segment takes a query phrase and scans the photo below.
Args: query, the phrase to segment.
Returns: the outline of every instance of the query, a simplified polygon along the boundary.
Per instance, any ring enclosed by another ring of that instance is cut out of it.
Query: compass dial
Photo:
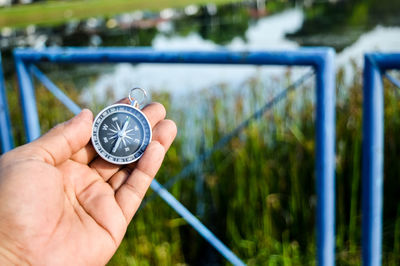
[[[139,159],[150,142],[151,138],[151,127],[145,115],[138,109],[126,104],[116,104],[103,109],[96,117],[93,125],[92,140],[93,145],[98,154],[104,159],[115,164],[128,164]]]

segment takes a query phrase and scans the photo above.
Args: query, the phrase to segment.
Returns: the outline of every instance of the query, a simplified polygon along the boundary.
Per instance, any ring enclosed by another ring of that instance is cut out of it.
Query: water
[[[127,87],[140,86],[160,91],[167,91],[179,96],[183,93],[200,91],[205,88],[210,88],[216,84],[225,84],[231,87],[236,87],[257,74],[266,77],[283,77],[285,69],[277,67],[225,66],[198,66],[176,65],[171,66],[142,64],[135,66],[128,64],[121,64],[116,66],[112,72],[101,75],[94,83],[89,85],[89,89],[83,95],[83,101],[91,102],[91,96],[89,92],[95,92],[101,95],[106,95],[105,91],[112,86],[117,97],[122,97]],[[175,36],[169,37],[162,33],[157,34],[152,42],[152,48],[160,50],[213,50],[224,48],[235,50],[292,50],[299,47],[298,43],[285,37],[289,34],[300,30],[304,22],[304,11],[298,8],[285,10],[274,15],[259,19],[246,30],[244,38],[236,37],[223,46],[203,38],[197,33],[191,33],[186,36]],[[369,31],[365,32],[353,43],[337,53],[337,68],[344,68],[346,84],[351,84],[354,74],[354,63],[360,69],[363,64],[363,54],[374,51],[389,52],[400,51],[400,27],[389,27],[379,25]],[[294,72],[296,77],[300,73]]]
[[[354,0],[335,3],[309,1],[305,4],[255,1],[251,1],[223,6],[208,5],[203,7],[190,6],[182,10],[166,9],[159,13],[137,11],[129,12],[112,17],[96,17],[81,21],[71,21],[63,25],[43,27],[30,26],[24,29],[2,28],[1,33],[0,46],[8,62],[11,48],[19,46],[30,46],[38,49],[51,46],[150,46],[158,50],[214,50],[223,48],[235,50],[292,50],[304,45],[320,46],[324,45],[333,46],[337,51],[337,67],[345,69],[346,82],[351,84],[354,69],[351,62],[355,61],[355,66],[362,67],[363,53],[374,51],[400,51],[400,20],[398,14],[400,4],[388,0],[363,2]],[[82,92],[81,103],[88,104],[96,99],[101,101],[108,100],[110,89],[115,98],[124,97],[129,88],[135,86],[145,87],[152,91],[167,91],[177,98],[189,93],[201,93],[204,89],[223,84],[237,90],[248,80],[255,76],[260,76],[266,79],[284,79],[286,69],[282,67],[220,66],[201,66],[149,64],[115,64],[117,65],[86,66],[66,67],[43,66],[44,70],[57,82],[67,78],[77,80],[76,85]],[[9,64],[4,67],[9,78],[13,73],[13,68]],[[292,73],[292,78],[301,75],[305,70],[296,69]]]
[[[96,82],[87,89],[83,95],[84,100],[90,102],[91,98],[90,92],[96,92],[103,96],[109,87],[113,87],[117,97],[123,97],[127,87],[138,86],[171,92],[174,95],[180,96],[189,92],[198,92],[206,88],[210,88],[216,84],[224,84],[230,87],[236,87],[252,77],[258,75],[268,76],[272,74],[281,76],[285,69],[281,67],[274,67],[262,68],[263,72],[259,73],[259,67],[245,66],[219,66],[189,65],[142,64],[138,65],[124,64],[118,64],[111,73],[101,75]],[[201,37],[199,33],[191,33],[186,37],[176,36],[169,37],[162,33],[156,35],[152,43],[152,47],[157,50],[173,50],[177,51],[192,50],[210,51],[225,48],[233,50],[292,50],[298,47],[298,44],[285,38],[285,34],[299,29],[303,20],[303,12],[299,9],[290,9],[278,14],[262,18],[248,28],[244,35],[244,39],[237,37],[225,45],[219,45]]]

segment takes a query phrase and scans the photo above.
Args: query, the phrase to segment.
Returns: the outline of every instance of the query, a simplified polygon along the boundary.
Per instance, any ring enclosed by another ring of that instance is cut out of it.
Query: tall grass
[[[174,185],[170,191],[243,260],[250,265],[314,265],[316,253],[315,218],[316,197],[315,188],[315,145],[314,84],[311,82],[289,94],[288,98],[251,125],[187,177]],[[211,94],[196,98],[190,95],[180,101],[192,100],[190,109],[179,106],[169,94],[153,94],[153,99],[162,102],[168,110],[168,116],[177,122],[179,130],[178,138],[169,151],[157,178],[162,183],[166,182],[199,154],[211,147],[252,112],[273,96],[269,88],[292,83],[289,73],[284,80],[266,82],[258,75],[245,83],[246,90],[238,91],[221,84],[214,87]],[[361,263],[361,145],[362,99],[361,76],[358,71],[350,87],[344,86],[343,73],[339,72],[337,78],[338,94],[336,128],[337,140],[336,175],[336,262],[340,265],[357,265]],[[155,198],[139,210],[128,228],[126,236],[109,265],[226,264],[228,263],[181,218],[159,198]],[[400,186],[400,181],[398,177],[400,148],[397,144],[400,131],[400,103],[394,87],[385,82],[385,181],[383,261],[386,266],[400,264],[400,197],[397,191]],[[43,88],[39,85],[37,91],[38,107],[43,131],[72,116]],[[18,143],[23,141],[21,118],[15,90],[15,83],[8,83],[13,126]],[[77,101],[79,93],[71,83],[59,83]]]

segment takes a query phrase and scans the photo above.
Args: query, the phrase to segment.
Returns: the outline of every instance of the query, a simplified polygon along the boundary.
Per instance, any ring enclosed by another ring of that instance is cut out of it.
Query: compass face
[[[112,163],[119,164],[128,164],[140,159],[151,140],[151,126],[144,114],[139,110],[127,104],[115,104],[104,109],[98,114],[94,121],[92,135],[92,142],[95,149],[102,158]]]

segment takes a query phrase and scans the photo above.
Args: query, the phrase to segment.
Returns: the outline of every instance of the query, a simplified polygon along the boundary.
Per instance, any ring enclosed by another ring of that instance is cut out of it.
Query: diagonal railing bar
[[[400,89],[400,81],[398,80],[387,72],[385,72],[384,76],[395,86],[399,89]]]
[[[202,236],[222,255],[232,264],[241,266],[246,264],[238,257],[224,244],[204,225],[186,208],[169,192],[160,184],[154,179],[150,186],[166,203],[180,215]],[[35,66],[31,64],[30,68],[32,72],[43,84],[46,88],[56,96],[70,111],[76,115],[81,112],[81,108],[66,95],[43,73]]]
[[[263,106],[255,112],[249,117],[238,125],[234,130],[224,136],[211,148],[200,155],[191,163],[185,167],[183,169],[180,173],[176,175],[164,184],[165,189],[169,189],[178,181],[185,178],[197,168],[199,164],[201,164],[211,156],[215,152],[223,147],[228,143],[244,129],[254,120],[260,119],[264,113],[269,110],[286,97],[288,93],[294,90],[299,87],[306,81],[313,76],[314,72],[313,69],[305,74],[278,94],[273,99],[269,101]],[[141,208],[142,208],[149,202],[155,198],[155,195],[151,195],[144,203],[143,201]]]
[[[76,115],[77,114],[81,111],[81,108],[73,101],[59,88],[42,72],[39,69],[39,68],[32,64],[30,67],[31,72],[58,100],[73,113]]]
[[[171,206],[173,206],[174,210],[186,220],[192,227],[196,229],[201,236],[202,236],[216,249],[229,261],[234,265],[245,265],[243,261],[242,261],[229,249],[225,245],[205,226],[186,208],[164,187],[160,183],[154,179],[150,186],[159,196]]]

